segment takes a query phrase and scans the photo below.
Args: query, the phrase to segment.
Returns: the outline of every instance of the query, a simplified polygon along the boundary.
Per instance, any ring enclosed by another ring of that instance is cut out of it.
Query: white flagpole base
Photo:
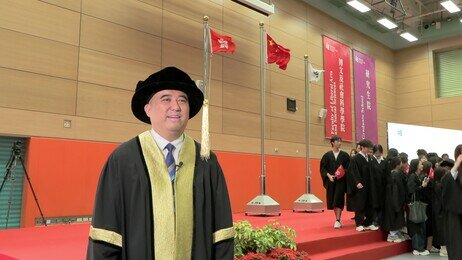
[[[281,212],[279,203],[272,199],[270,196],[266,195],[258,195],[252,200],[247,204],[246,211],[245,215],[258,215],[262,216],[271,215],[281,215]]]
[[[324,210],[323,202],[313,194],[307,193],[302,195],[294,202],[294,204],[293,211],[310,212],[323,212]]]

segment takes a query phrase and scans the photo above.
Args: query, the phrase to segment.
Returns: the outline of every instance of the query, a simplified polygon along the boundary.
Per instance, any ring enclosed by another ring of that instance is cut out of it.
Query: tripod
[[[39,210],[42,220],[45,226],[47,226],[46,221],[43,214],[36,195],[31,182],[23,161],[21,154],[21,148],[20,146],[21,142],[16,140],[13,144],[11,155],[8,162],[6,166],[6,170],[4,178],[2,183],[0,187],[0,194],[6,182],[10,177],[14,183],[14,176],[11,178],[11,172],[15,172],[14,171],[17,165],[17,161],[19,160],[24,170],[25,175],[28,183],[31,190],[37,206]],[[11,205],[11,198],[12,194],[10,191],[10,195],[8,203],[8,209],[6,219],[6,228],[8,227],[8,223]]]

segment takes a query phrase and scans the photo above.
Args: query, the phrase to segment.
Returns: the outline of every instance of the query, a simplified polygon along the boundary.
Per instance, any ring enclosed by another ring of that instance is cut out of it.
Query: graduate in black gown
[[[389,165],[387,161],[383,157],[383,147],[379,144],[373,146],[373,154],[371,162],[371,185],[373,186],[372,193],[374,203],[373,206],[374,211],[373,220],[373,225],[377,226],[381,225],[382,214],[382,210],[384,205],[385,199],[385,189],[386,183],[387,171],[389,171]]]
[[[442,201],[445,212],[445,230],[447,249],[449,259],[457,260],[462,259],[462,145],[458,145],[455,150],[455,156],[456,160],[454,166],[449,173],[442,178]]]
[[[344,172],[346,172],[349,166],[350,156],[344,151],[340,150],[342,142],[341,138],[338,136],[332,136],[330,140],[332,148],[332,150],[324,154],[320,162],[320,171],[323,185],[326,190],[326,202],[327,208],[334,211],[336,220],[334,224],[334,228],[341,228],[341,215],[345,204],[346,182],[346,176],[344,175],[340,177],[335,175],[341,166]]]
[[[372,152],[373,144],[370,140],[363,139],[359,143],[361,151],[350,160],[349,173],[353,177],[354,187],[353,191],[355,216],[356,230],[360,232],[366,230],[378,230],[378,227],[372,224],[373,220],[373,205],[375,202],[372,195],[375,191],[373,186],[371,184],[371,162],[372,158],[368,155]]]
[[[447,256],[446,244],[445,235],[444,225],[445,221],[444,216],[445,216],[442,199],[442,185],[441,181],[443,177],[446,173],[446,170],[442,167],[436,167],[434,173],[434,192],[435,196],[433,198],[432,206],[433,216],[433,243],[440,247],[440,256]]]
[[[151,129],[122,144],[111,154],[102,171],[98,185],[87,253],[87,259],[121,259],[125,260],[152,259],[168,260],[179,259],[196,259],[200,260],[217,259],[234,259],[234,232],[229,198],[224,176],[216,156],[212,153],[207,161],[200,156],[200,145],[184,133],[188,120],[196,115],[201,108],[204,98],[202,93],[188,75],[175,67],[167,67],[138,83],[132,101],[132,113],[141,121],[151,125]]]
[[[385,201],[383,209],[383,214],[382,229],[389,232],[387,239],[388,242],[393,242],[397,243],[405,241],[400,231],[405,225],[404,211],[406,200],[406,185],[403,171],[402,170],[402,162],[400,157],[394,157],[390,159],[389,168],[392,170],[387,174],[385,184]]]

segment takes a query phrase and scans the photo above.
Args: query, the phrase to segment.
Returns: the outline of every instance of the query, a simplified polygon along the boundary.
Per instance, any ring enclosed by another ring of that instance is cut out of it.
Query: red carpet
[[[329,211],[321,213],[294,213],[290,211],[284,211],[282,216],[268,217],[245,216],[243,213],[234,215],[234,221],[248,220],[255,226],[260,227],[266,224],[270,220],[276,220],[280,223],[294,228],[297,233],[296,241],[298,245],[298,249],[307,251],[311,256],[313,260],[320,259],[359,259],[379,259],[411,251],[408,243],[393,244],[384,241],[384,235],[381,231],[359,233],[354,230],[354,222],[350,219],[354,214],[346,212],[343,217],[343,229],[333,230],[333,212]],[[45,227],[39,227],[4,230],[0,231],[0,260],[7,259],[36,260],[34,259],[61,260],[85,259],[89,224],[70,224]]]

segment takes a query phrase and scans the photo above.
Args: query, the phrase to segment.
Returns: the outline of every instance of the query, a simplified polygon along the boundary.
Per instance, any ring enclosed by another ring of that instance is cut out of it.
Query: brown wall
[[[376,58],[378,97],[379,141],[386,145],[386,122],[395,120],[396,108],[394,54],[392,50],[298,0],[274,0],[277,13],[267,18],[228,0],[199,0],[191,1],[169,0],[66,0],[22,1],[0,0],[0,86],[0,135],[36,136],[98,141],[121,142],[149,128],[131,116],[130,100],[137,81],[146,78],[150,73],[163,67],[173,65],[181,67],[195,78],[200,78],[202,73],[202,16],[209,15],[211,27],[222,33],[232,36],[237,44],[235,55],[214,55],[212,68],[211,117],[212,146],[214,150],[249,153],[260,153],[259,42],[258,21],[265,21],[266,29],[277,42],[292,50],[292,58],[286,71],[282,71],[274,65],[269,65],[267,73],[266,118],[267,154],[301,157],[305,156],[304,77],[303,55],[307,53],[316,67],[322,67],[322,34],[327,35]],[[330,147],[323,137],[324,125],[316,116],[323,103],[323,81],[311,86],[311,158],[319,158]],[[198,139],[201,120],[199,116],[190,122],[187,132]],[[285,97],[297,98],[299,110],[294,113],[286,112]],[[64,119],[72,120],[72,128],[63,128]]]
[[[459,108],[462,101],[462,97],[437,98],[437,92],[435,86],[433,56],[434,51],[444,50],[462,46],[462,37],[454,38],[423,45],[402,50],[396,53],[395,57],[397,74],[396,79],[397,107],[398,111],[396,120],[401,123],[405,123],[462,130],[462,109]]]

